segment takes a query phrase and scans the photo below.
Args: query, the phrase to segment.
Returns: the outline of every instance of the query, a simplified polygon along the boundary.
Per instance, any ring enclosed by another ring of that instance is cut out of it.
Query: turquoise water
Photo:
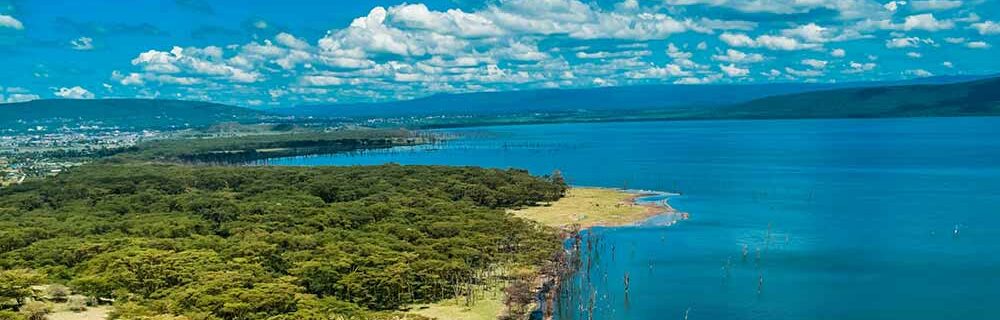
[[[348,155],[278,159],[270,163],[282,165],[338,165],[382,163],[468,165],[527,168],[538,175],[561,169],[572,184],[671,191],[684,194],[670,199],[672,206],[691,214],[691,219],[669,227],[654,226],[594,229],[591,235],[600,241],[593,252],[585,252],[585,259],[595,258],[588,275],[583,271],[566,287],[559,319],[588,319],[579,306],[589,304],[591,286],[597,292],[593,319],[685,319],[741,319],[1000,319],[1000,118],[770,121],[725,121],[563,124],[462,129],[443,131],[461,137],[444,145],[390,150]],[[627,271],[631,280],[626,302],[623,280]],[[744,245],[750,253],[743,259]]]

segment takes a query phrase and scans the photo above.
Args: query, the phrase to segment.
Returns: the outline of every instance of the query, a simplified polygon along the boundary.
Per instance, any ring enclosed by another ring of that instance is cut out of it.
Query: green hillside
[[[6,129],[21,130],[38,126],[55,127],[68,126],[75,127],[83,125],[90,126],[115,127],[134,129],[157,129],[195,127],[205,126],[221,122],[252,122],[262,117],[263,113],[249,109],[212,103],[170,100],[132,99],[89,100],[39,100],[21,103],[0,104],[0,127]]]
[[[721,118],[851,118],[896,117],[961,116],[987,116],[1000,115],[1000,77],[983,80],[962,83],[938,85],[917,85],[846,89],[816,92],[770,97],[712,110],[698,117]]]

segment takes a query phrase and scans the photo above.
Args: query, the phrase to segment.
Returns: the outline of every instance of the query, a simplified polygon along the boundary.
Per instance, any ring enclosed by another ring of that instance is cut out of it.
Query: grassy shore
[[[446,320],[496,320],[504,311],[504,294],[500,288],[488,290],[477,289],[477,294],[479,297],[472,306],[465,306],[465,298],[451,299],[432,304],[413,306],[411,313],[431,319]]]
[[[548,203],[541,206],[524,208],[510,211],[517,216],[536,221],[549,226],[562,227],[573,225],[578,225],[582,228],[587,228],[595,226],[617,226],[633,224],[658,214],[673,211],[668,207],[635,204],[635,199],[643,195],[615,189],[599,188],[576,187],[570,189],[564,198],[552,203]]]
[[[562,228],[578,224],[582,229],[597,226],[619,226],[633,224],[665,212],[673,212],[672,208],[655,205],[636,204],[635,199],[644,195],[615,189],[584,187],[575,187],[568,190],[566,196],[555,202],[538,206],[509,211],[519,217],[535,221],[553,227]],[[493,320],[504,311],[503,292],[498,291],[486,293],[484,299],[478,299],[474,306],[468,307],[453,299],[434,304],[415,306],[412,313],[433,319],[446,320]]]

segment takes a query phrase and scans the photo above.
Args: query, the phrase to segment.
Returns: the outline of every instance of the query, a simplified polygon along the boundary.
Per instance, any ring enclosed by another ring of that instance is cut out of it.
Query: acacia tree
[[[43,277],[34,271],[25,269],[15,269],[13,270],[4,270],[0,271],[0,300],[15,300],[18,307],[24,303],[24,299],[32,296],[32,291],[31,286],[42,283]]]

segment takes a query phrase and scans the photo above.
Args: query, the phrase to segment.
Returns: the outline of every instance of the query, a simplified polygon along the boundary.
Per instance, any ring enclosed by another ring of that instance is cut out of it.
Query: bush
[[[54,284],[47,287],[46,294],[47,298],[57,302],[65,302],[70,294],[70,289],[64,285],[58,284]]]
[[[47,315],[51,312],[51,308],[45,303],[36,301],[32,301],[25,304],[21,307],[20,312],[26,320],[43,320],[47,319]]]
[[[79,296],[71,296],[68,300],[68,308],[70,311],[79,313],[87,310],[87,302],[85,297]]]

